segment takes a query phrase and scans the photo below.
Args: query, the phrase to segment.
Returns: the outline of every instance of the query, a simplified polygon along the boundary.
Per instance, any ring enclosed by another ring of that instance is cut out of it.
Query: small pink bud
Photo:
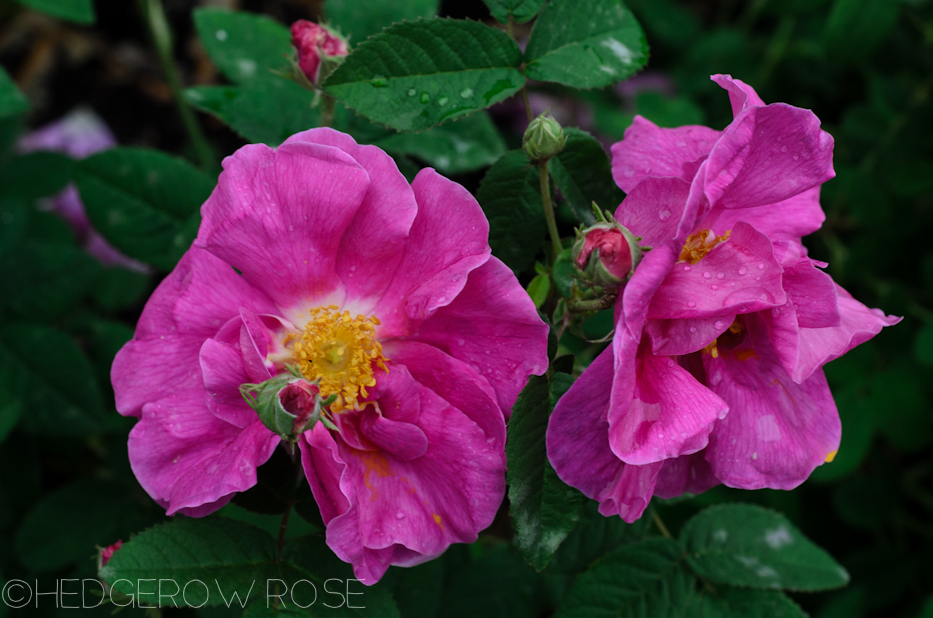
[[[115,552],[121,548],[122,544],[122,540],[118,540],[117,542],[105,548],[100,550],[99,563],[99,568],[101,568],[109,562]]]
[[[296,417],[293,426],[296,433],[300,432],[310,419],[315,411],[320,388],[315,385],[302,380],[287,385],[278,393],[282,406],[287,412]]]
[[[306,20],[298,20],[291,25],[292,41],[298,53],[298,63],[301,70],[312,84],[319,84],[327,75],[321,75],[322,65],[329,65],[324,72],[328,73],[350,52],[346,40],[328,28]]]
[[[614,228],[609,229],[593,229],[585,236],[584,245],[580,253],[577,257],[577,263],[580,269],[584,269],[594,250],[599,249],[599,259],[607,272],[621,280],[626,280],[632,269],[632,253],[628,242],[621,230]]]

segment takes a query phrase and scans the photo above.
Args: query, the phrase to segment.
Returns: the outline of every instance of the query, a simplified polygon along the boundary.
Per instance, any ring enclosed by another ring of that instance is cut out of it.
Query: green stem
[[[551,238],[552,246],[554,252],[553,259],[555,263],[558,256],[562,251],[562,247],[551,200],[550,187],[547,165],[547,160],[540,160],[538,164],[540,175],[540,182],[542,202],[544,207],[544,212],[548,230]]]
[[[661,519],[656,510],[652,509],[652,517],[655,524],[663,536],[670,539],[672,536],[667,528]]]
[[[321,103],[321,126],[326,127],[331,127],[333,123],[335,108],[335,100],[329,95],[323,93],[323,99]]]
[[[215,167],[214,155],[199,125],[192,109],[184,99],[182,86],[173,57],[173,44],[172,33],[161,0],[137,0],[144,17],[166,79],[172,92],[177,108],[189,137],[195,156],[201,168],[207,170]]]
[[[568,301],[568,310],[573,313],[582,313],[599,311],[614,306],[618,293],[614,294],[606,294],[598,298],[585,300],[583,299],[572,299]]]

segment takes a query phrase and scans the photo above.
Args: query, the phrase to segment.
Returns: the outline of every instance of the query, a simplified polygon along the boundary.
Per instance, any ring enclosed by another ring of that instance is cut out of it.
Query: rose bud
[[[572,258],[575,265],[583,275],[584,282],[610,290],[619,289],[625,285],[643,256],[643,250],[638,244],[638,239],[627,229],[609,216],[608,221],[600,221],[582,231],[578,231],[577,239],[572,250]]]
[[[243,398],[256,412],[264,425],[290,443],[294,443],[300,434],[312,428],[317,421],[322,419],[322,408],[332,403],[333,397],[322,401],[318,385],[304,379],[297,370],[293,373],[291,369],[287,373],[279,375],[260,384],[243,384],[240,388]]]
[[[547,160],[558,154],[563,150],[566,140],[562,127],[555,119],[545,112],[533,120],[529,125],[523,137],[522,148],[525,154],[534,161]]]
[[[325,26],[305,20],[298,20],[291,25],[292,42],[297,51],[299,68],[311,83],[316,85],[320,83],[330,74],[349,52],[346,40],[338,33]]]

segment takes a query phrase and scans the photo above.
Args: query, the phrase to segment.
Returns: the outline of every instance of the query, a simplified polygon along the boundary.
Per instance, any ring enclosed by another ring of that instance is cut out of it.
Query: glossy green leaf
[[[540,180],[538,168],[530,163],[521,151],[510,151],[501,157],[486,173],[476,194],[478,200],[490,222],[490,245],[494,254],[516,272],[522,272],[531,266],[544,241],[546,230],[540,191]]]
[[[521,51],[513,40],[495,28],[467,20],[434,19],[396,24],[359,45],[324,83],[327,92],[364,116],[402,131],[417,131],[473,112],[503,100],[518,91],[524,83],[524,77],[518,69],[521,63]]]
[[[626,79],[644,66],[648,57],[648,49],[643,31],[634,16],[620,0],[592,0],[583,11],[576,0],[552,0],[536,21],[531,37],[525,50],[526,76],[530,79],[555,82],[578,88],[590,88],[603,87]]]
[[[166,270],[171,270],[193,241],[200,223],[200,207],[215,186],[213,179],[181,160],[153,150],[126,148],[116,148],[92,156],[78,163],[77,184],[91,223],[110,243],[127,255]]]
[[[781,588],[795,590],[819,590],[844,586],[849,580],[848,573],[825,552],[806,538],[781,514],[758,506],[747,504],[725,504],[708,508],[694,517],[683,527],[680,537],[688,550],[688,562],[697,574],[716,582],[759,588]]]
[[[310,107],[314,96],[296,83],[283,79],[274,78],[242,87],[226,86],[204,86],[187,89],[184,94],[187,101],[197,108],[213,115],[224,122],[248,141],[276,146],[295,133],[316,127],[320,124],[320,110]]]
[[[148,523],[138,503],[126,486],[110,481],[87,478],[46,494],[27,514],[17,532],[15,540],[16,552],[22,564],[37,571],[47,571],[67,566],[94,556],[96,546],[105,547],[112,544],[138,527]],[[67,525],[63,525],[62,516],[66,512],[68,516]]]
[[[544,569],[559,545],[575,527],[584,498],[578,491],[566,485],[559,479],[548,461],[545,442],[545,434],[552,408],[573,382],[573,378],[567,374],[556,372],[549,376],[532,376],[513,407],[513,414],[509,422],[506,452],[508,464],[507,479],[509,487],[510,513],[515,526],[517,542],[527,558],[538,569]]]
[[[5,118],[17,115],[22,114],[29,110],[29,102],[12,80],[4,69],[0,66],[0,118]]]
[[[684,616],[686,607],[693,602],[695,579],[683,566],[683,549],[675,540],[661,538],[652,538],[625,545],[606,554],[577,578],[566,595],[562,598],[554,615],[555,618],[594,618],[608,616],[631,618],[640,617],[663,618]]]
[[[524,23],[534,18],[541,10],[545,3],[545,0],[484,0],[494,18],[503,24],[507,24],[511,20],[516,23]]]
[[[705,593],[701,595],[697,618],[803,618],[807,616],[795,602],[779,591],[739,588],[727,586],[716,586],[715,594]]]
[[[92,0],[19,0],[20,3],[58,18],[84,24],[91,24],[95,22],[96,17]]]
[[[556,286],[560,295],[566,298],[571,298],[573,285],[575,280],[573,277],[579,273],[573,262],[571,249],[564,249],[559,255],[554,265],[552,275]]]
[[[437,14],[439,0],[394,0],[390,2],[379,0],[327,0],[325,6],[327,21],[338,28],[341,33],[349,37],[349,42],[354,46],[371,36],[380,32],[387,26],[405,20],[412,21],[422,18],[430,18]]]
[[[89,361],[71,337],[51,328],[12,323],[5,325],[0,332],[0,374],[11,376],[15,394],[21,403],[22,413],[21,424],[30,432],[45,435],[76,435],[101,430],[104,414],[103,401]]]
[[[123,545],[100,571],[99,576],[120,592],[140,594],[144,585],[140,580],[163,580],[163,590],[170,590],[164,580],[173,580],[184,593],[176,597],[179,606],[227,604],[235,592],[244,605],[248,595],[265,595],[266,580],[278,578],[279,572],[276,557],[276,545],[272,537],[258,528],[233,520],[214,517],[203,519],[180,518],[154,527],[136,535]],[[183,587],[194,580],[206,582],[208,586],[195,584]],[[151,581],[145,592],[158,590]],[[154,598],[136,596],[143,601]],[[121,579],[130,581],[118,583]]]
[[[211,8],[204,8],[194,11],[194,21],[202,43],[210,56],[227,78],[238,83],[243,83],[270,78],[277,72],[291,73],[292,67],[289,58],[294,54],[291,42],[291,35],[287,27],[265,16],[246,12],[234,12]]]
[[[485,112],[479,112],[453,122],[449,122],[420,133],[401,133],[388,136],[375,142],[376,145],[391,153],[406,154],[423,160],[443,173],[462,173],[476,170],[494,164],[506,151],[505,143],[496,127]]]
[[[609,158],[602,146],[594,137],[584,131],[574,128],[566,128],[565,133],[567,140],[564,149],[555,157],[549,161],[548,167],[557,187],[567,200],[579,221],[584,224],[591,224],[594,220],[592,205],[594,201],[602,208],[613,212],[625,196],[613,180]]]

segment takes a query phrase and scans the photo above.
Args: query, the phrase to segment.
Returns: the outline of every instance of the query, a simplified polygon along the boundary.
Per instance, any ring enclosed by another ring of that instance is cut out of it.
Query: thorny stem
[[[191,108],[183,97],[181,82],[173,57],[173,44],[172,33],[161,0],[138,0],[138,4],[148,28],[164,74],[171,90],[178,111],[189,137],[193,151],[200,167],[206,170],[216,166],[213,153]]]
[[[547,165],[547,160],[540,160],[538,164],[540,175],[541,196],[544,209],[544,213],[554,252],[553,259],[555,263],[562,249],[559,233],[557,229],[555,216],[551,200],[550,187]]]

